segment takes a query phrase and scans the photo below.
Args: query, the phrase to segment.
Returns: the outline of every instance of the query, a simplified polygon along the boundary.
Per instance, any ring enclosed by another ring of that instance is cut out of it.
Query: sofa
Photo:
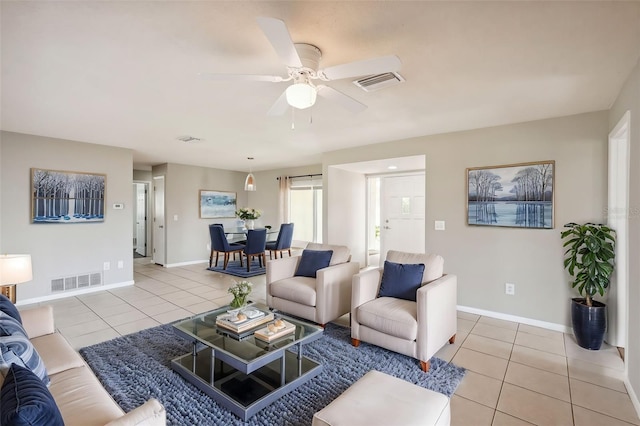
[[[103,425],[116,426],[136,425],[141,426],[166,425],[166,413],[163,406],[156,399],[151,399],[135,409],[125,414],[103,387],[84,360],[54,328],[53,310],[51,306],[42,306],[20,311],[23,326],[30,340],[43,362],[50,380],[49,390],[59,410],[65,425],[70,426],[76,425],[81,426]],[[0,374],[0,381],[4,380]]]
[[[301,255],[288,258],[282,258],[268,261],[266,269],[266,299],[268,307],[323,325],[340,317],[350,311],[352,278],[359,270],[359,264],[351,261],[350,251],[347,246],[309,243]],[[329,258],[328,266],[315,270],[311,273],[301,274],[300,267],[308,251],[315,252],[332,252]]]

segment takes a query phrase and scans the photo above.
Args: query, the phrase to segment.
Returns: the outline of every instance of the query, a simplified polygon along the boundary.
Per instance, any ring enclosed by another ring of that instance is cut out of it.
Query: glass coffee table
[[[322,364],[303,356],[303,345],[320,338],[324,330],[319,326],[276,313],[275,319],[282,319],[295,326],[295,332],[268,342],[258,339],[252,331],[263,329],[267,324],[257,325],[255,329],[238,334],[216,324],[216,317],[227,314],[228,306],[172,323],[177,334],[193,342],[193,351],[171,361],[172,369],[230,411],[245,421],[252,416],[282,396],[318,375],[322,370]],[[268,307],[260,304],[250,306],[269,313]],[[286,350],[297,345],[296,352]]]

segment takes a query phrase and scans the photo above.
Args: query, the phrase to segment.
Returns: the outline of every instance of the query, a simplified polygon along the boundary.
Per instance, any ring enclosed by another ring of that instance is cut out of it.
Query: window
[[[312,242],[322,242],[322,182],[321,178],[303,177],[305,178],[292,178],[290,190],[290,221],[295,224],[293,239]]]

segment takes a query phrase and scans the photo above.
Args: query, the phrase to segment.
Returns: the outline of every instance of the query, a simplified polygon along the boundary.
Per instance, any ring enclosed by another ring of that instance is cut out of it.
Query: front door
[[[383,266],[387,251],[394,250],[417,253],[424,253],[425,245],[425,177],[423,173],[413,175],[389,176],[381,178],[381,187],[380,191],[381,207],[380,243],[381,247],[380,265]]]

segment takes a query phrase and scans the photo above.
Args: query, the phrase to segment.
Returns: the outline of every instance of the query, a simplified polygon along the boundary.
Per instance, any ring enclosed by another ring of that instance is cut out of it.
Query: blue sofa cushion
[[[295,276],[301,276],[315,278],[318,270],[328,267],[330,263],[333,252],[333,250],[303,250],[301,258],[295,273]]]
[[[48,386],[50,382],[44,363],[29,339],[26,332],[22,326],[18,321],[6,314],[0,312],[0,373],[5,375],[13,363],[28,368],[42,380],[44,384]]]
[[[32,371],[14,363],[9,370],[0,391],[0,405],[2,409],[0,413],[0,425],[31,426],[63,426],[64,424],[61,414],[51,394],[42,381]]]
[[[22,323],[21,317],[15,305],[5,296],[0,294],[0,312],[4,312],[15,319],[19,322]]]
[[[378,297],[392,297],[412,301],[416,301],[416,291],[420,288],[425,267],[425,264],[403,264],[385,261],[382,279],[378,295]]]

